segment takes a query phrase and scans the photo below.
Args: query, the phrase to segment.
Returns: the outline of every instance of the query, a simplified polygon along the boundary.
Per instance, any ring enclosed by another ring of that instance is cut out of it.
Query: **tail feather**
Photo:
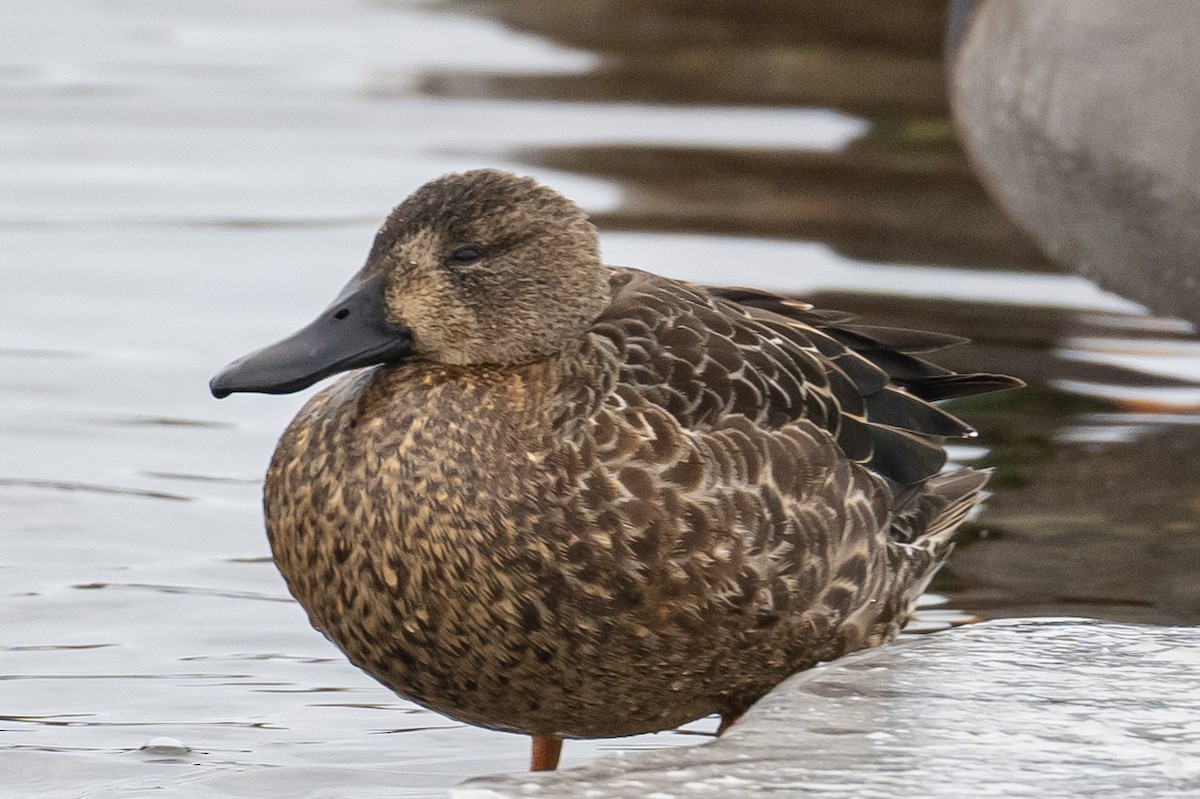
[[[984,488],[991,475],[991,470],[962,469],[953,473],[937,477],[927,483],[926,487],[945,502],[945,506],[926,529],[920,540],[934,547],[945,547],[985,496]]]
[[[935,476],[921,485],[907,489],[897,497],[897,511],[893,519],[892,532],[895,541],[925,550],[939,560],[947,554],[952,538],[972,511],[984,497],[984,488],[991,474],[990,470],[963,468],[951,473]]]
[[[900,620],[899,627],[906,623],[918,598],[927,588],[933,577],[945,562],[953,548],[953,537],[985,496],[984,487],[990,477],[990,471],[965,468],[954,472],[936,476],[922,485],[904,489],[910,500],[894,515],[891,530],[896,544],[910,551],[907,565],[898,578],[908,585],[904,592],[906,610]]]

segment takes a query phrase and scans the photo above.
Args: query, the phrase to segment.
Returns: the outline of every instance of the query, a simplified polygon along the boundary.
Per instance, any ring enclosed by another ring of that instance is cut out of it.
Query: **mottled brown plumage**
[[[953,374],[913,355],[957,341],[947,336],[849,325],[845,319],[760,291],[705,288],[600,263],[593,228],[571,202],[530,180],[488,170],[434,180],[397,208],[385,224],[355,285],[378,279],[389,322],[412,335],[409,357],[345,376],[313,397],[287,429],[270,464],[265,493],[268,532],[278,566],[313,622],[357,665],[402,696],[472,724],[540,736],[606,737],[671,728],[714,712],[733,719],[788,674],[895,636],[987,479],[969,468],[943,476],[941,437],[967,435],[969,427],[925,401],[1016,384],[1009,377]],[[220,377],[213,391],[242,390]]]

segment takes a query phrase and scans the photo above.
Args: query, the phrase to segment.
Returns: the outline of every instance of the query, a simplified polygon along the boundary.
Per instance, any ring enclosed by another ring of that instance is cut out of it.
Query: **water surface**
[[[1032,388],[958,406],[983,434],[955,456],[996,465],[995,495],[940,578],[922,626],[931,629],[974,616],[1075,614],[1180,625],[1200,621],[1198,562],[1200,347],[1187,329],[1055,271],[987,201],[956,148],[940,101],[937,4],[912,4],[911,14],[863,13],[853,22],[809,4],[732,5],[714,17],[649,0],[596,3],[589,19],[524,3],[192,2],[9,2],[0,9],[0,309],[0,795],[44,797],[170,796],[437,796],[464,777],[521,768],[527,740],[466,727],[399,700],[350,665],[308,625],[271,564],[261,525],[261,477],[278,434],[307,396],[209,398],[205,382],[227,360],[292,330],[328,302],[361,261],[383,214],[417,185],[445,171],[489,164],[535,174],[584,203],[601,225],[607,259],[686,278],[780,289],[881,322],[962,332],[978,343],[945,354],[947,364],[1020,374]],[[566,746],[566,766],[614,748],[679,745],[705,739],[686,732]]]

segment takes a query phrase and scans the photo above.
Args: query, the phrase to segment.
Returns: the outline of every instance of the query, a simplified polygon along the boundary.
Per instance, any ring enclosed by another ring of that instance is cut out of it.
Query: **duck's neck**
[[[437,517],[438,524],[480,533],[469,518],[476,511],[495,514],[497,506],[529,494],[545,476],[549,460],[585,426],[605,394],[596,361],[575,353],[517,366],[454,366],[425,362],[415,362],[355,375],[317,395],[306,405],[283,436],[268,478],[268,488],[285,483],[302,493],[335,491],[342,502],[383,514],[382,502],[403,512],[406,527],[415,529],[413,520]],[[351,526],[392,536],[396,531],[346,518]],[[316,480],[297,471],[314,462],[323,464]],[[279,505],[294,506],[295,500],[280,498]],[[316,513],[337,511],[329,506]]]
[[[600,402],[606,384],[604,364],[586,348],[518,365],[452,365],[421,361],[375,371],[358,402],[369,416],[376,417],[383,407],[391,420],[401,417],[407,422],[391,426],[411,428],[414,423],[449,437],[489,438],[498,445],[504,437],[548,434],[560,437],[571,435],[572,424],[588,419]]]

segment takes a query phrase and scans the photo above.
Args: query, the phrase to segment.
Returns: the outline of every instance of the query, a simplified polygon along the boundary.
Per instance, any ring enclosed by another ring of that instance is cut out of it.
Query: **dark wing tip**
[[[710,288],[712,296],[740,305],[754,318],[799,344],[820,352],[838,418],[830,427],[846,455],[900,485],[917,483],[935,476],[947,460],[941,441],[949,437],[966,437],[975,434],[972,427],[953,415],[931,404],[935,401],[1020,387],[1024,381],[1005,375],[986,373],[957,373],[917,356],[967,342],[963,336],[893,327],[854,324],[853,317],[834,311],[819,310],[799,301],[751,288]]]
[[[927,401],[934,401],[1024,387],[1024,381],[1007,375],[987,373],[952,373],[947,375],[937,375],[910,381],[904,384],[913,394]]]

